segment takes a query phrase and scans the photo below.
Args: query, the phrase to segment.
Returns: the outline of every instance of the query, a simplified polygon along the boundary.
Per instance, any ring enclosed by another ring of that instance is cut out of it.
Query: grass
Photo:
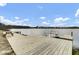
[[[79,55],[79,49],[73,49],[72,51],[72,55]]]

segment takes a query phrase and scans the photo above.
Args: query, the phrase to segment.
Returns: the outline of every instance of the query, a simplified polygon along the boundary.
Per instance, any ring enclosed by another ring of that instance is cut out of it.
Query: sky
[[[3,23],[7,25],[15,25],[30,26],[79,26],[79,4],[75,3],[69,3],[71,4],[65,3],[0,3],[0,23]]]

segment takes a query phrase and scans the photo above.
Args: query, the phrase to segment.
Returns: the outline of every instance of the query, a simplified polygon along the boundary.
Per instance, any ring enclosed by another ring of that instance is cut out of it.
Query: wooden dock
[[[24,35],[14,33],[14,36],[9,35],[8,33],[7,37],[6,35],[7,39],[12,47],[14,51],[17,55],[72,55],[72,41],[55,38],[43,37],[39,36],[41,37],[37,36],[22,36]]]
[[[5,37],[3,37],[3,32],[5,31],[1,30],[0,31],[0,55],[14,55],[14,52],[11,47],[9,43]]]

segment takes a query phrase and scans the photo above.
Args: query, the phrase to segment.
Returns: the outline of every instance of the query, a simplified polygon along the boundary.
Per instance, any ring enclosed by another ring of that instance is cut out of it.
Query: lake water
[[[50,36],[55,36],[53,35],[58,34],[60,36],[66,35],[70,35],[71,37],[71,32],[73,34],[72,38],[73,36],[73,47],[75,48],[79,48],[79,29],[11,29],[11,31],[17,32],[18,31],[22,33],[20,34],[23,34],[33,36],[49,36],[49,34],[53,34]]]

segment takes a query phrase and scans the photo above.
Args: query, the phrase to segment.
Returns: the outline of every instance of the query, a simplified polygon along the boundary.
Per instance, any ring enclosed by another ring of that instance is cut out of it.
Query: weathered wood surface
[[[72,53],[72,41],[60,39],[54,38],[44,37],[30,36],[24,36],[20,34],[16,34],[15,32],[14,36],[10,36],[8,33],[7,38],[7,39],[11,45],[15,53],[21,55],[71,55]]]
[[[13,50],[12,50],[10,45],[7,39],[3,36],[3,32],[5,31],[1,30],[0,31],[0,55],[14,55],[14,54]]]
[[[62,36],[58,36],[61,38],[69,39],[70,40],[74,40],[72,39],[74,38],[69,35],[64,35]]]

